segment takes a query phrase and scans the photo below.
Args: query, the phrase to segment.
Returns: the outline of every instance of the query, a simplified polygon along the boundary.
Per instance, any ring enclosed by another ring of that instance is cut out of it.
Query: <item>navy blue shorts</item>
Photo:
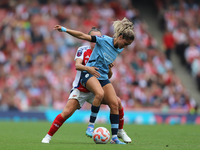
[[[90,78],[94,75],[92,75],[86,71],[82,71],[81,74],[81,80],[80,81],[83,86],[86,87],[86,84],[89,78]],[[110,79],[105,79],[107,80],[99,80],[100,83],[102,87],[109,83],[112,83],[108,80]]]

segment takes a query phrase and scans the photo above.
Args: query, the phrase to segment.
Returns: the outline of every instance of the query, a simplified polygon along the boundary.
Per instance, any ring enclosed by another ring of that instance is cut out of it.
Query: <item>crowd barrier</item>
[[[169,125],[178,124],[199,124],[200,126],[200,115],[196,115],[196,114],[192,115],[188,114],[166,114],[149,112],[133,111],[125,111],[124,120],[126,124],[143,124],[147,125],[160,124],[171,124]],[[11,111],[5,112],[7,111],[0,111],[0,121],[13,121],[17,122],[24,121],[46,121],[53,122],[53,121],[58,114],[62,111],[48,110],[44,112],[27,112]],[[88,123],[89,118],[90,114],[90,110],[78,110],[65,122],[68,123]],[[109,118],[109,111],[100,110],[100,111],[97,118],[97,123],[110,123]]]
[[[17,122],[22,121],[35,121],[46,120],[45,112],[28,112],[12,111],[0,111],[0,121],[13,121]]]

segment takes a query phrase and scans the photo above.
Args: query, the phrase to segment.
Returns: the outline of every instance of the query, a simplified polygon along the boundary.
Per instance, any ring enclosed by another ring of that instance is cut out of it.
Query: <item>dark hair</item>
[[[87,33],[90,35],[92,31],[97,31],[101,33],[101,32],[98,28],[94,27],[92,27],[92,29]]]

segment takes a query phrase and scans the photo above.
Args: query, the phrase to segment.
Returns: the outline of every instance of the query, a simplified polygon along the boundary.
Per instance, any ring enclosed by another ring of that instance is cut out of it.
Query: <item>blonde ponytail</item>
[[[135,34],[133,30],[134,28],[132,21],[131,23],[126,17],[122,20],[118,20],[113,22],[114,32],[114,36],[115,38],[120,36],[121,34],[123,37],[123,39],[130,40],[128,39],[133,40],[134,40],[135,36]]]

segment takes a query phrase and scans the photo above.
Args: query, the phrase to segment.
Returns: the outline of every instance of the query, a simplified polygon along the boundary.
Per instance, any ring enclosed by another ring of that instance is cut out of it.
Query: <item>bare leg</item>
[[[92,77],[87,81],[86,86],[86,88],[90,91],[95,95],[93,102],[93,105],[96,106],[100,106],[102,100],[104,96],[104,91],[101,86],[101,85],[97,79],[96,77]]]
[[[111,83],[108,84],[103,87],[104,93],[104,100],[108,105],[110,108],[110,113],[113,114],[119,114],[118,109],[118,100],[114,89]]]
[[[64,119],[68,119],[76,110],[78,107],[79,109],[79,102],[75,99],[69,99],[66,105],[61,114],[61,115]]]

